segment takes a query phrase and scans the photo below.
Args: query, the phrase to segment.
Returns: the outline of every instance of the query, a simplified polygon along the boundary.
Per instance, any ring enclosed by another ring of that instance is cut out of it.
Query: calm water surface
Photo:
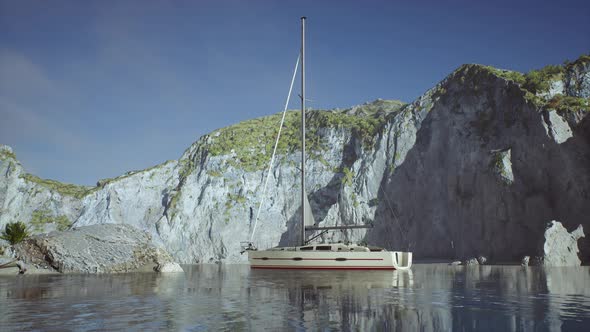
[[[544,269],[536,267],[498,266],[459,267],[429,264],[415,264],[411,271],[318,271],[252,270],[246,265],[202,265],[184,266],[186,274],[166,275],[147,273],[96,276],[82,275],[59,275],[0,277],[0,331],[103,330],[149,331],[156,330],[180,330],[195,331],[218,330],[293,330],[428,331],[433,330],[454,331],[458,330],[519,331],[590,330],[590,267]]]

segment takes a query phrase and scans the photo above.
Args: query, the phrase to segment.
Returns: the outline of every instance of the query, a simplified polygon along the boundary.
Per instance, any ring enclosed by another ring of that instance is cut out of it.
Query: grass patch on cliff
[[[320,128],[334,128],[350,130],[355,136],[361,140],[362,144],[366,147],[371,147],[375,144],[375,139],[379,131],[383,129],[386,121],[386,116],[380,116],[375,112],[362,116],[348,114],[343,111],[317,111],[312,119],[315,129]]]
[[[228,193],[228,200],[231,201],[238,203],[243,204],[246,202],[246,197],[245,197],[242,195],[238,194],[234,194]]]
[[[214,170],[209,170],[206,172],[209,176],[214,177],[221,177],[223,174],[221,172]]]
[[[392,112],[396,112],[402,109],[402,108],[408,104],[399,100],[392,100],[376,99],[376,100],[344,110],[348,114],[359,116],[374,116],[379,114],[384,115]]]
[[[550,109],[554,109],[561,113],[570,112],[576,112],[580,111],[585,112],[590,112],[590,99],[582,98],[578,97],[566,96],[559,94],[548,100],[545,106]]]
[[[36,184],[48,189],[48,190],[56,192],[63,196],[68,196],[80,199],[93,192],[96,188],[82,186],[71,184],[62,183],[58,181],[47,179],[42,179],[34,175],[26,173],[28,174],[21,174],[19,177],[25,180]]]
[[[249,171],[263,170],[267,167],[271,157],[281,121],[282,113],[244,121],[235,125],[219,129],[209,135],[209,141],[206,146],[208,153],[213,156],[228,155],[232,154],[236,157],[228,161],[229,165]],[[313,159],[320,159],[323,151],[329,149],[320,130],[324,128],[332,128],[348,130],[354,135],[359,138],[366,147],[372,146],[379,131],[384,127],[386,120],[386,115],[401,109],[405,104],[399,101],[392,101],[379,100],[344,110],[311,110],[307,112],[306,123],[306,153]],[[295,152],[301,149],[301,116],[300,111],[287,111],[277,150],[278,156]]]
[[[532,70],[525,74],[513,71],[503,70],[488,66],[468,65],[461,67],[464,73],[470,70],[474,66],[481,68],[496,76],[512,81],[518,84],[524,92],[524,98],[538,108],[548,109],[555,109],[561,112],[578,111],[588,112],[590,107],[588,105],[590,101],[586,98],[566,96],[560,94],[553,96],[550,100],[542,95],[550,91],[552,83],[563,79],[566,72],[577,66],[582,66],[590,63],[590,55],[583,55],[573,62],[566,61],[563,65],[549,65],[537,70]]]
[[[562,66],[554,65],[549,65],[537,70],[532,70],[525,74],[515,71],[499,69],[489,66],[480,66],[484,69],[494,75],[519,84],[522,88],[534,94],[542,93],[549,91],[552,82],[562,79],[566,69]]]
[[[0,159],[12,159],[16,160],[16,156],[14,153],[14,152],[2,149],[1,151],[0,149]]]
[[[573,62],[567,61],[564,62],[564,65],[567,70],[573,69],[574,67],[583,66],[589,63],[590,63],[590,54],[584,54],[574,61]]]
[[[170,163],[174,162],[173,160],[169,160],[165,162],[148,168],[143,170],[139,170],[129,171],[119,176],[111,178],[106,178],[98,180],[96,186],[99,187],[103,187],[111,183],[125,179],[137,174],[146,173],[155,169],[160,168]],[[153,173],[149,180],[152,180],[155,173]]]
[[[525,74],[516,71],[506,70],[496,68],[489,66],[483,66],[483,68],[484,68],[496,76],[512,81],[521,85],[525,83],[526,82],[526,78]]]
[[[72,223],[65,215],[60,215],[56,216],[52,214],[49,210],[43,209],[38,209],[33,212],[30,223],[33,227],[36,232],[42,232],[46,224],[55,224],[58,231],[63,231],[67,230],[71,227]]]
[[[106,185],[129,177],[138,174],[147,172],[167,164],[174,161],[168,161],[162,164],[154,166],[145,170],[128,172],[118,177],[98,180],[96,187],[83,186],[79,185],[64,183],[55,180],[47,179],[43,179],[29,173],[18,176],[28,182],[34,183],[51,191],[56,192],[63,196],[67,196],[81,199],[90,194],[98,190]]]
[[[351,170],[347,168],[342,168],[342,172],[343,176],[341,179],[341,181],[342,185],[346,186],[350,186],[354,183],[353,182],[355,175],[354,171]]]
[[[553,65],[549,65],[537,70],[532,70],[525,75],[525,81],[522,85],[523,88],[529,91],[534,94],[548,92],[550,88],[552,82],[562,79],[566,69],[562,66]]]
[[[235,154],[235,158],[229,161],[232,166],[244,168],[246,170],[252,171],[264,168],[270,159],[276,138],[282,114],[275,114],[270,116],[247,120],[237,124],[217,130],[210,135],[211,142],[207,144],[207,149],[210,155],[214,156]],[[281,133],[281,139],[277,148],[277,154],[284,154],[293,150],[298,146],[300,126],[297,120],[299,113],[295,111],[288,111],[286,115],[283,129]]]

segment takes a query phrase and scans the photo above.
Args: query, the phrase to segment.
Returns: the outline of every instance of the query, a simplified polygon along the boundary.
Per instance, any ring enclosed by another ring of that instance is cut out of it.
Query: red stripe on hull
[[[346,267],[332,267],[320,266],[316,267],[304,266],[272,266],[251,266],[251,268],[256,269],[303,269],[310,270],[308,269],[327,270],[395,270],[395,267],[374,267],[368,266]]]
[[[352,258],[346,258],[347,261],[383,261],[383,258],[375,259],[353,258]],[[261,258],[253,258],[251,259],[262,260],[293,260],[293,258],[265,258],[267,259]],[[334,261],[337,259],[335,258],[303,258],[300,260],[325,260]]]

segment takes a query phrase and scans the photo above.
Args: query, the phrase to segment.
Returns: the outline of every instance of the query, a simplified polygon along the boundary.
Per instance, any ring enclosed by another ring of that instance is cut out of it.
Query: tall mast
[[[305,201],[306,197],[305,188],[305,117],[305,24],[306,16],[301,17],[301,32],[302,36],[301,41],[301,118],[302,123],[301,130],[302,143],[301,164],[301,204],[302,210],[300,241],[301,246],[305,245],[305,214],[306,216],[305,207]]]

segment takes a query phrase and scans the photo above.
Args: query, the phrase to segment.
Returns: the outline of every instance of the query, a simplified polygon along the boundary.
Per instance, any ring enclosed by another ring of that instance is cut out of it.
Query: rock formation
[[[64,232],[55,231],[48,234],[37,235],[29,238],[15,246],[16,257],[27,263],[52,269],[64,273],[114,273],[127,272],[156,267],[157,272],[182,272],[182,269],[163,248],[153,245],[148,234],[129,225],[121,224],[105,224],[80,227]]]
[[[584,56],[574,62],[524,74],[478,65],[463,65],[413,103],[379,100],[343,110],[315,110],[308,113],[308,133],[307,190],[316,221],[321,225],[374,223],[374,229],[331,233],[322,237],[328,241],[344,240],[365,241],[391,249],[413,250],[415,257],[464,259],[482,254],[491,261],[517,261],[535,251],[539,240],[543,238],[546,220],[560,220],[568,230],[580,224],[588,227],[590,211],[590,125],[588,96],[590,83],[590,57]],[[267,166],[281,116],[276,114],[216,130],[193,143],[178,160],[111,179],[99,180],[96,187],[81,187],[38,178],[25,172],[8,146],[0,149],[0,228],[9,221],[23,220],[37,232],[104,223],[126,223],[148,232],[181,263],[224,262],[244,262],[246,257],[240,254],[239,241],[248,240],[260,202]],[[268,191],[253,241],[261,248],[294,243],[298,235],[299,209],[299,171],[298,114],[290,111],[287,116],[275,166],[271,171]],[[590,246],[584,239],[580,246],[582,260],[590,258]]]
[[[569,233],[567,231],[559,221],[551,221],[547,226],[544,236],[544,240],[542,244],[542,254],[539,260],[540,264],[544,266],[579,266],[581,262],[578,256],[579,251],[578,246],[578,240],[584,236],[583,228],[581,224],[576,230]]]

